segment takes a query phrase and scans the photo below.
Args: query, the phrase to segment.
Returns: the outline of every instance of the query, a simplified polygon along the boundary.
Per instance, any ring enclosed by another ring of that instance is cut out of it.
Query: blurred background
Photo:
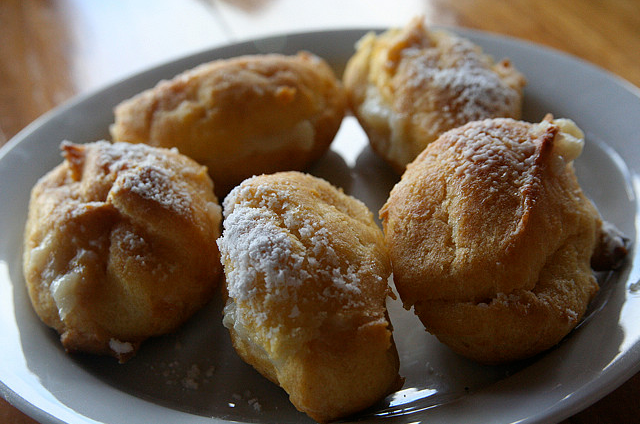
[[[77,94],[88,92],[151,66],[198,51],[231,42],[280,33],[332,29],[401,26],[415,15],[423,15],[429,24],[472,28],[512,36],[544,45],[575,55],[615,73],[636,86],[640,83],[640,0],[512,0],[508,2],[493,0],[147,0],[1,0],[0,5],[0,144],[4,143],[30,122],[43,113]]]

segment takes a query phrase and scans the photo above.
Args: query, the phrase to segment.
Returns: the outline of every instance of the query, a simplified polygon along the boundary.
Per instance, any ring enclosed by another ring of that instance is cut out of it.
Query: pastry
[[[483,363],[499,363],[527,358],[554,346],[576,326],[599,287],[589,265],[596,245],[601,220],[597,211],[581,190],[573,170],[573,160],[582,152],[583,134],[573,121],[548,117],[540,123],[532,124],[507,118],[500,118],[477,121],[447,132],[429,146],[411,163],[381,210],[385,238],[391,255],[395,285],[406,308],[412,307],[426,328],[456,352]]]
[[[81,145],[66,142],[61,145],[65,161],[39,180],[32,190],[24,239],[23,268],[29,295],[35,311],[44,323],[58,331],[63,345],[68,351],[111,355],[124,362],[131,357],[144,339],[173,331],[210,299],[221,273],[216,239],[221,231],[221,210],[205,168],[175,151],[147,146],[100,141]]]
[[[187,71],[123,102],[115,108],[115,122],[110,129],[113,140],[165,147],[177,147],[180,152],[207,166],[215,185],[218,196],[222,196],[246,178],[263,173],[290,170],[302,170],[327,151],[342,121],[346,108],[346,95],[342,85],[326,62],[320,58],[307,52],[301,52],[293,56],[275,54],[247,56],[213,61]]]
[[[283,388],[296,408],[318,421],[325,422],[349,415],[372,405],[397,388],[400,381],[398,374],[399,362],[384,301],[389,293],[388,279],[391,269],[382,233],[366,206],[323,180],[300,172],[283,172],[248,179],[230,193],[224,200],[224,231],[218,242],[224,267],[228,298],[224,311],[224,324],[229,330],[234,347],[240,356],[266,377]]]
[[[352,110],[368,136],[372,148],[399,173],[430,143],[436,140],[441,133],[472,121],[497,117],[520,118],[524,78],[506,59],[496,63],[477,46],[470,41],[447,31],[428,29],[421,18],[415,18],[405,28],[389,30],[379,35],[370,32],[358,42],[355,53],[346,66],[343,79]]]

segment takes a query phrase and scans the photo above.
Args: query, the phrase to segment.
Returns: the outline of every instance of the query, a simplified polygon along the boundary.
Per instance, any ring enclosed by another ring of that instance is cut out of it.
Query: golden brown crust
[[[467,40],[450,33],[426,29],[423,19],[416,18],[402,29],[391,29],[377,36],[371,32],[359,41],[356,52],[347,65],[343,79],[352,109],[369,138],[372,148],[396,170],[402,174],[406,165],[443,132],[475,120],[497,117],[520,118],[524,77],[506,60],[496,63],[477,46]]]
[[[84,145],[63,144],[64,162],[41,179],[33,188],[25,232],[24,273],[32,304],[42,320],[60,333],[62,343],[67,350],[113,355],[122,361],[130,357],[144,339],[174,330],[210,299],[220,274],[219,254],[214,241],[220,233],[221,211],[205,168],[175,151],[122,143],[95,142]]]
[[[427,329],[460,353],[483,362],[499,362],[527,357],[554,345],[576,325],[597,288],[589,263],[596,241],[596,232],[600,219],[594,207],[582,192],[575,177],[572,162],[581,148],[580,140],[569,133],[569,122],[544,121],[539,124],[530,124],[509,119],[495,119],[471,123],[446,133],[433,143],[410,165],[381,211],[387,244],[390,250],[396,287],[406,307],[413,306]]]
[[[318,421],[327,421],[353,413],[371,405],[397,388],[399,363],[386,310],[385,302],[389,289],[387,282],[391,269],[382,234],[366,206],[318,178],[295,171],[255,177],[244,182],[225,198],[225,230],[219,241],[229,297],[225,311],[225,324],[229,329],[235,347],[240,356],[268,378],[283,387],[296,407]]]
[[[247,56],[211,62],[195,68],[121,103],[115,109],[115,122],[111,127],[111,134],[114,140],[148,144],[164,147],[176,147],[184,154],[207,166],[216,186],[216,192],[220,197],[243,180],[254,175],[285,170],[302,170],[327,150],[340,126],[346,107],[346,95],[341,84],[325,61],[309,53],[302,52],[294,56],[285,56],[276,54]]]

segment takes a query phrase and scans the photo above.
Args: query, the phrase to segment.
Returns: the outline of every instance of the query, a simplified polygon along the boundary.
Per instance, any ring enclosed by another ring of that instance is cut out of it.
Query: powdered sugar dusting
[[[132,231],[126,231],[124,237],[120,241],[120,248],[125,251],[129,252],[138,251],[147,247],[147,243],[143,237],[136,233]]]
[[[242,185],[235,189],[226,197],[224,207],[225,218],[223,235],[218,241],[223,263],[233,262],[233,266],[226,266],[227,287],[230,297],[239,302],[252,301],[257,293],[274,302],[286,302],[292,305],[288,315],[292,319],[299,315],[301,307],[298,303],[298,288],[307,283],[320,280],[330,282],[318,296],[327,300],[335,296],[348,299],[355,305],[359,302],[358,297],[359,292],[357,270],[353,265],[345,267],[332,245],[332,239],[322,220],[300,206],[289,203],[291,194],[288,189],[263,186],[253,187]],[[258,312],[256,318],[262,322],[267,318]]]
[[[238,206],[233,213],[224,220],[224,235],[218,242],[225,258],[229,256],[234,258],[235,266],[227,275],[229,296],[239,301],[246,301],[253,296],[258,288],[256,284],[259,274],[264,279],[265,289],[274,295],[280,297],[289,297],[289,287],[299,284],[310,276],[302,267],[304,260],[302,256],[294,251],[295,239],[274,223],[275,214],[267,209],[260,209],[243,206]]]
[[[515,125],[516,121],[509,119],[495,119],[475,122],[456,130],[451,133],[457,140],[449,147],[455,155],[459,155],[461,159],[457,163],[454,175],[473,179],[481,175],[485,181],[496,182],[508,182],[517,187],[524,185],[526,181],[530,180],[536,158],[536,145],[533,137],[527,137],[526,129],[516,129],[511,125]]]
[[[500,116],[509,116],[517,109],[520,102],[520,94],[501,80],[500,76],[490,68],[472,43],[465,39],[451,36],[453,41],[449,51],[441,54],[450,56],[454,63],[448,63],[441,56],[430,54],[424,54],[420,49],[408,49],[402,54],[408,59],[412,61],[414,65],[411,69],[409,85],[416,87],[429,87],[442,99],[438,109],[452,124],[463,123],[486,118]]]
[[[145,199],[150,200],[168,209],[184,214],[188,211],[192,201],[190,193],[186,190],[179,190],[179,185],[176,181],[172,180],[173,172],[169,169],[160,167],[150,164],[142,164],[136,172],[123,172],[120,178],[121,187],[127,189]]]
[[[168,152],[179,154],[176,149],[166,150],[142,144],[114,143],[101,141],[94,143],[97,154],[96,161],[97,168],[104,170],[105,174],[104,178],[115,178],[113,184],[119,188],[129,190],[142,198],[153,201],[166,208],[183,215],[188,212],[192,201],[190,193],[184,186],[175,169],[171,164],[173,159],[168,156]]]
[[[144,164],[161,163],[166,163],[168,160],[164,149],[157,148],[144,144],[135,144],[120,142],[112,143],[102,140],[94,143],[100,153],[98,164],[108,167],[110,172],[117,173],[124,170],[137,167]],[[167,150],[177,154],[178,150],[174,148]]]

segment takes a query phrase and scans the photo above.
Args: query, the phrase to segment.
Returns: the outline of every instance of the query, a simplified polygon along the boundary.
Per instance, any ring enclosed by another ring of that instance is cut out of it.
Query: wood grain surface
[[[322,2],[302,0],[116,0],[105,2],[94,0],[1,0],[0,5],[0,145],[4,144],[35,119],[76,95],[83,94],[150,66],[203,49],[243,38],[304,29],[401,25],[412,16],[422,14],[429,23],[472,28],[519,38],[560,50],[595,64],[626,80],[637,89],[640,85],[640,0],[439,0],[327,0]],[[640,403],[635,400],[640,393],[640,373],[600,401],[564,421],[571,424],[637,422],[640,415]],[[4,400],[0,400],[0,422],[10,424],[36,423]]]

